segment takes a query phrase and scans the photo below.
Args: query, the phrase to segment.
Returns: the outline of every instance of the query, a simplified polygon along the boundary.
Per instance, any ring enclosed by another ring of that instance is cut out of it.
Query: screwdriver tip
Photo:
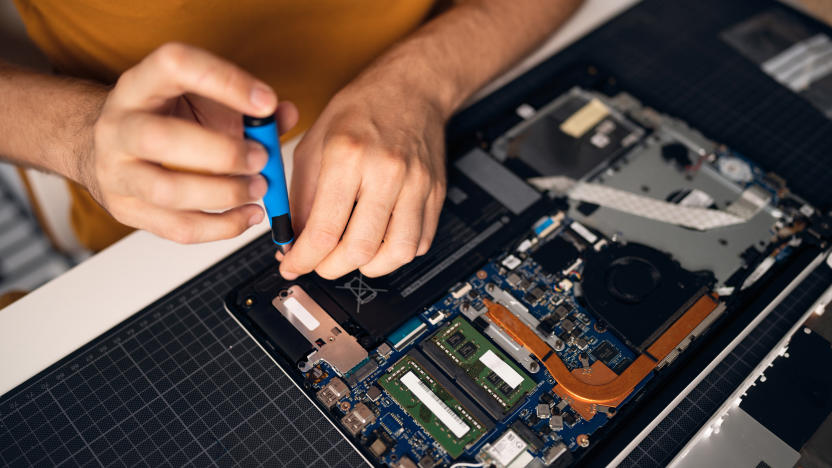
[[[293,244],[293,242],[288,242],[290,243],[282,244],[277,244],[277,248],[280,253],[281,251],[281,254],[286,255],[291,248]]]

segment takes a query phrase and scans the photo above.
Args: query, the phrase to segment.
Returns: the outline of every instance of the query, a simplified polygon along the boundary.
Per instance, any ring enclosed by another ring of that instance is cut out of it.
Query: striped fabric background
[[[31,291],[72,267],[74,263],[70,258],[55,250],[49,240],[41,230],[35,218],[31,213],[26,202],[20,198],[19,192],[15,190],[6,172],[0,174],[0,295],[15,290]]]

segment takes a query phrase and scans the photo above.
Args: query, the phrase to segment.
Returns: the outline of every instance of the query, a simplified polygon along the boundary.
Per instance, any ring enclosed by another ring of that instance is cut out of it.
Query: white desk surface
[[[0,395],[8,391],[166,294],[266,231],[268,225],[264,222],[234,239],[198,245],[179,245],[144,232],[135,232],[10,306],[0,310]],[[485,88],[478,96],[494,90],[586,34],[639,0],[587,0],[575,16],[536,51],[510,71]],[[291,171],[291,158],[296,140],[284,146],[287,173]]]

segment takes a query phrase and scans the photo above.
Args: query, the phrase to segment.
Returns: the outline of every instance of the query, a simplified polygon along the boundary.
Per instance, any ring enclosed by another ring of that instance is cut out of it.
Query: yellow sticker
[[[609,114],[607,107],[597,98],[593,99],[576,112],[560,125],[560,129],[565,133],[575,138],[579,138]]]

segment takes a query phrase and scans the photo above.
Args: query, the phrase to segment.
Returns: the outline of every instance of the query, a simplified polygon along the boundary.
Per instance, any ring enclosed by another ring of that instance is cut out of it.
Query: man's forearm
[[[46,75],[26,70],[0,62],[0,157],[26,165],[30,165],[61,174],[78,182],[81,176],[80,166],[92,149],[93,127],[108,91],[106,86],[82,80]]]
[[[398,63],[408,70],[414,86],[433,97],[448,117],[470,96],[489,81],[528,53],[546,38],[576,10],[583,0],[470,0],[460,3],[426,24],[379,59],[377,64]]]

